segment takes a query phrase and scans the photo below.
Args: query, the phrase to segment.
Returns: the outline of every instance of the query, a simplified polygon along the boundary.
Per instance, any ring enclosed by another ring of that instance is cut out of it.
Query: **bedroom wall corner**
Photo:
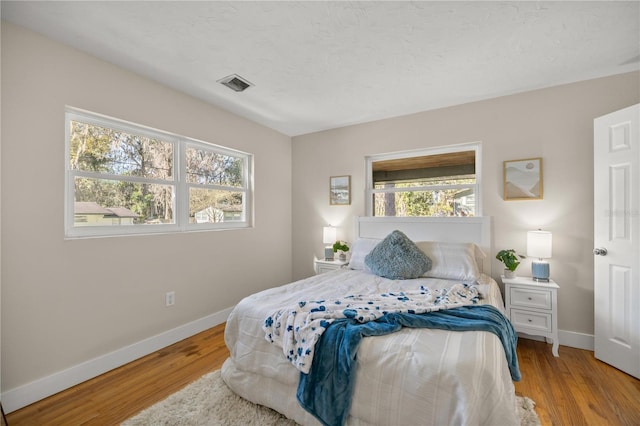
[[[2,393],[51,381],[55,375],[156,336],[205,318],[216,318],[248,294],[292,280],[291,137],[277,132],[23,28],[3,21],[1,26],[2,98],[1,216],[2,340]],[[64,106],[72,106],[254,154],[254,227],[245,229],[142,236],[64,240],[63,217],[65,147]],[[175,305],[167,308],[164,299],[167,291],[175,291]],[[32,396],[40,389],[27,389]]]
[[[302,278],[313,274],[313,258],[322,254],[321,227],[329,223],[339,226],[344,239],[351,241],[353,216],[365,214],[365,156],[369,155],[480,141],[482,145],[482,179],[483,214],[493,217],[493,249],[513,248],[522,253],[526,253],[526,232],[540,227],[553,232],[553,257],[550,261],[552,278],[559,284],[559,328],[562,336],[576,335],[580,338],[564,338],[586,346],[594,330],[593,241],[593,118],[640,102],[640,71],[583,81],[399,117],[293,137],[293,212],[294,278]],[[544,198],[540,200],[508,201],[503,200],[503,161],[543,157]],[[337,175],[351,175],[351,206],[330,206],[328,200],[328,178]],[[517,274],[530,277],[531,260],[524,260]],[[493,259],[493,276],[499,281],[501,264]]]

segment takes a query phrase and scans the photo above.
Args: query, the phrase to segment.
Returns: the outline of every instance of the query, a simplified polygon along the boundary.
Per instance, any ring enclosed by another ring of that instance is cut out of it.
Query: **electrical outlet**
[[[175,303],[175,293],[174,291],[170,291],[165,294],[165,298],[166,306],[169,307],[174,305]]]

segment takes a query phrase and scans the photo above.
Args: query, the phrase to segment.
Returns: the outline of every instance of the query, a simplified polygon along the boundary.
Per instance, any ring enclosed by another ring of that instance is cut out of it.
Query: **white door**
[[[633,376],[640,378],[640,166],[639,127],[640,115],[640,104],[594,119],[594,212],[595,344],[595,357]]]

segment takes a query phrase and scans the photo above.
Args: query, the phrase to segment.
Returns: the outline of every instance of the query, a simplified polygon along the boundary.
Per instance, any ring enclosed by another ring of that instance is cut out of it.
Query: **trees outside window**
[[[67,153],[65,233],[67,237],[79,237],[164,232],[174,232],[215,228],[233,228],[251,226],[248,221],[251,196],[250,179],[252,155],[83,111],[68,109],[66,113],[66,143]]]
[[[426,149],[418,151],[379,155],[367,157],[368,184],[367,188],[369,202],[367,206],[368,214],[375,216],[400,216],[404,217],[417,216],[479,216],[480,143],[468,144]]]

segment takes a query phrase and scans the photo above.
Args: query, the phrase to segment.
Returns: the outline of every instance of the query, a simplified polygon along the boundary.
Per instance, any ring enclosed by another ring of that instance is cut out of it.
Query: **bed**
[[[271,408],[302,425],[323,424],[301,406],[296,397],[302,373],[283,352],[283,348],[265,338],[265,318],[300,301],[334,299],[350,295],[411,293],[426,288],[434,292],[446,291],[466,281],[465,285],[479,292],[473,304],[494,306],[498,311],[505,312],[498,284],[491,278],[491,218],[399,218],[357,217],[354,221],[354,243],[349,267],[315,276],[254,294],[242,300],[229,315],[225,331],[225,341],[231,353],[222,368],[222,378],[234,392],[248,400]],[[398,332],[362,339],[357,350],[357,367],[353,369],[355,378],[346,425],[438,425],[453,424],[476,425],[516,425],[520,423],[516,412],[512,365],[502,341],[496,334],[485,331],[452,331],[440,329],[403,327]],[[390,279],[376,275],[364,262],[365,255],[397,229],[434,259],[430,273],[413,279]],[[457,261],[463,262],[463,268],[455,265]]]

